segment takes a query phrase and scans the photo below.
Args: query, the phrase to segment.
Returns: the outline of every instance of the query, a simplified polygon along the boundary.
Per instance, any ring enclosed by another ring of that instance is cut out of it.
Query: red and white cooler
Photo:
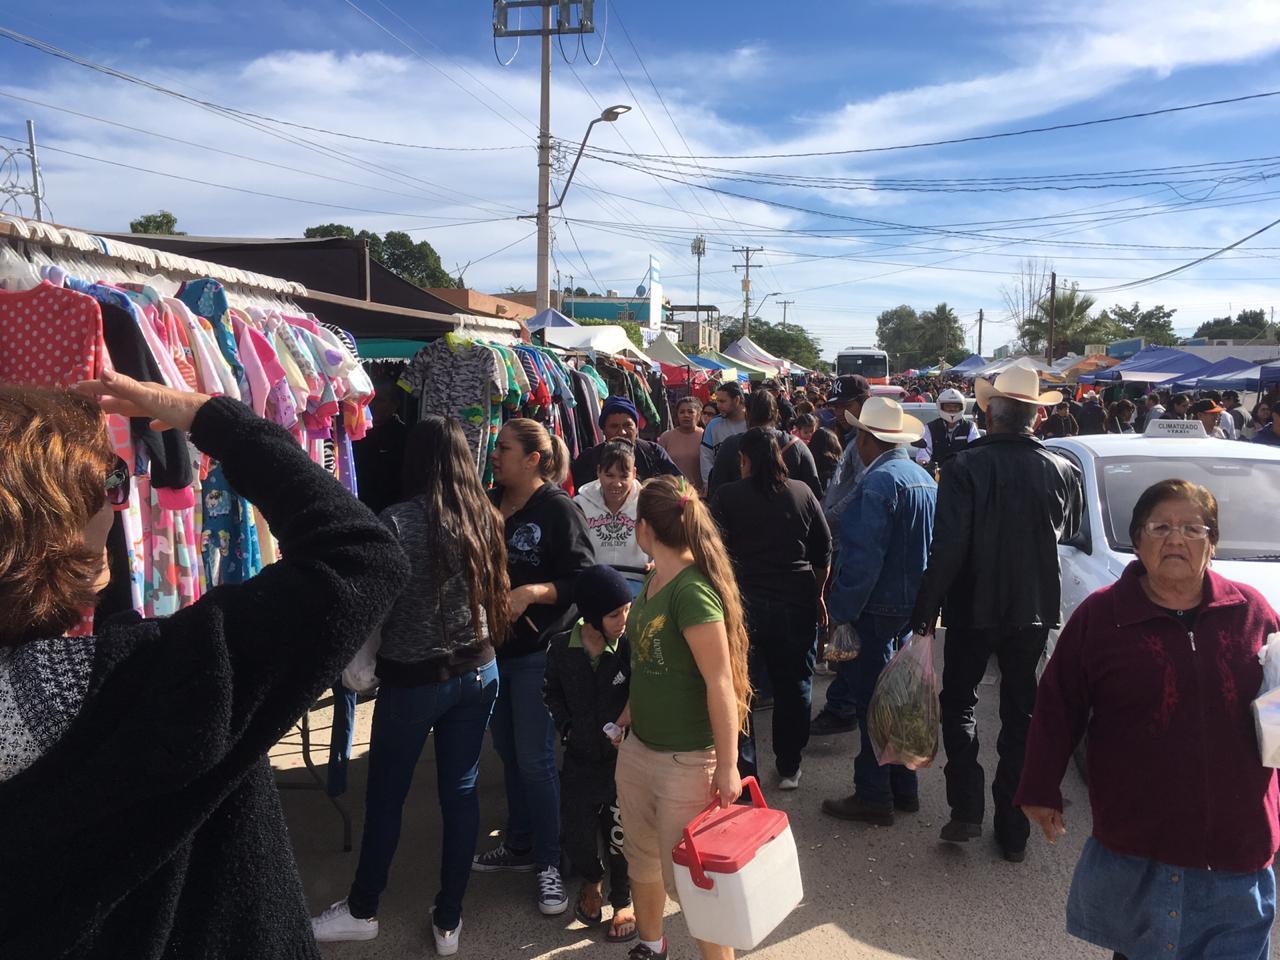
[[[800,904],[803,894],[797,851],[786,813],[767,807],[756,778],[745,778],[742,785],[751,792],[753,806],[734,805],[722,810],[715,801],[686,826],[682,840],[673,849],[674,875],[682,909],[693,938],[742,950],[754,949]]]

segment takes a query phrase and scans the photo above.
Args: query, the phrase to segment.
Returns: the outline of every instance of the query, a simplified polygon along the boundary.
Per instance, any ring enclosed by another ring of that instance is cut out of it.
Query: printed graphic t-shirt
[[[714,744],[705,684],[683,633],[686,628],[725,620],[721,598],[696,567],[690,565],[651,598],[646,597],[651,576],[632,605],[627,622],[627,635],[632,638],[631,712],[633,733],[648,747],[659,752],[688,752],[708,749]]]

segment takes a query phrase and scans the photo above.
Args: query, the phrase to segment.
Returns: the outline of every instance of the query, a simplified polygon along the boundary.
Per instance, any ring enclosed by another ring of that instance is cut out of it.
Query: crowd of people
[[[1064,829],[1060,780],[1086,731],[1094,825],[1068,896],[1068,930],[1120,957],[1265,958],[1276,902],[1271,860],[1280,843],[1275,776],[1259,762],[1248,705],[1262,681],[1256,651],[1280,621],[1261,594],[1209,570],[1220,526],[1213,494],[1185,481],[1163,481],[1142,494],[1129,525],[1136,559],[1062,625],[1057,547],[1079,530],[1084,503],[1080,469],[1041,442],[1042,437],[1139,430],[1152,417],[1199,418],[1209,435],[1278,443],[1265,401],[1246,415],[1234,394],[1115,399],[1045,392],[1035,371],[1015,365],[990,382],[909,381],[899,403],[854,374],[803,385],[719,383],[711,402],[680,400],[672,429],[649,441],[634,404],[612,396],[600,408],[601,442],[570,462],[565,444],[535,419],[510,419],[496,437],[492,490],[484,489],[458,421],[437,417],[398,427],[394,402],[375,404],[376,517],[301,453],[288,435],[237,404],[108,375],[69,394],[0,386],[0,658],[0,903],[0,954],[37,957],[316,956],[313,941],[373,940],[414,774],[429,736],[433,738],[441,821],[439,889],[430,916],[437,953],[458,952],[472,874],[527,872],[539,912],[572,915],[639,960],[666,960],[666,899],[678,900],[672,851],[686,823],[713,798],[725,808],[739,800],[744,776],[797,791],[810,737],[860,731],[850,794],[821,801],[826,816],[883,827],[919,810],[917,771],[877,760],[866,713],[882,670],[909,639],[946,625],[940,705],[948,817],[939,839],[963,844],[984,834],[987,802],[975,710],[989,658],[1000,664],[998,761],[991,784],[991,829],[1005,861],[1022,863],[1034,827],[1053,843]],[[123,475],[102,427],[104,409],[185,431],[259,508],[281,541],[282,559],[242,586],[220,588],[168,620],[103,624],[94,638],[65,638],[104,581],[104,545]],[[308,921],[265,754],[374,634],[378,677],[359,858],[347,896]],[[477,781],[487,729],[504,774],[507,819],[498,844],[480,851]],[[813,716],[813,679],[834,624],[856,632],[858,657],[836,661],[822,708]],[[765,775],[755,731],[770,723],[774,773]],[[1052,629],[1063,632],[1040,684],[1036,676]],[[940,415],[925,425],[903,406],[930,401]],[[731,948],[699,941],[703,958],[732,958]]]

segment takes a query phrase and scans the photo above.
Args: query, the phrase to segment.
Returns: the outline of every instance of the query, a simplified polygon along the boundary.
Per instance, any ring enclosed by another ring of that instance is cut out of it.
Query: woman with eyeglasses
[[[403,553],[388,528],[304,453],[289,433],[233,400],[186,393],[109,372],[74,393],[0,384],[0,681],[0,956],[103,960],[127,957],[250,957],[278,960],[319,957],[267,753],[330,684],[390,607],[409,573]],[[219,461],[235,490],[256,504],[281,542],[282,558],[242,585],[218,587],[170,618],[99,628],[95,636],[68,637],[110,579],[105,548],[115,509],[128,501],[130,476],[117,459],[105,429],[104,410],[188,433],[195,446]]]
[[[1076,868],[1067,904],[1067,929],[1073,935],[1125,958],[1169,957],[1175,960],[1266,960],[1276,901],[1272,863],[1280,838],[1275,771],[1261,765],[1251,708],[1263,680],[1257,654],[1268,635],[1280,629],[1280,618],[1257,590],[1214,573],[1209,567],[1219,536],[1218,504],[1210,490],[1172,478],[1148,487],[1135,506],[1128,531],[1137,556],[1116,583],[1089,596],[1067,622],[1041,681],[1027,745],[1025,767],[1015,801],[1052,844],[1066,831],[1059,785],[1076,746],[1085,734],[1093,828]]]

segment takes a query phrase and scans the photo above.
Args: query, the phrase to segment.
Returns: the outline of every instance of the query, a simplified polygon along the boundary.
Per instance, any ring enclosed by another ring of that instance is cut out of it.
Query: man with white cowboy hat
[[[855,429],[851,440],[866,470],[841,517],[839,560],[827,603],[832,623],[852,623],[861,641],[860,655],[849,664],[862,746],[854,764],[855,792],[848,797],[823,801],[823,811],[838,818],[887,826],[894,822],[895,811],[914,812],[919,809],[915,772],[898,765],[879,766],[867,732],[866,712],[875,684],[901,639],[911,632],[910,614],[926,564],[933,527],[937,487],[930,474],[913,461],[908,445],[921,439],[924,428],[920,421],[906,414],[894,399],[873,396],[865,401],[858,415],[846,410],[845,419]]]
[[[1031,430],[1041,407],[1056,405],[1062,399],[1059,391],[1041,392],[1038,371],[1016,364],[1001,372],[993,384],[980,379],[976,385],[977,404],[986,412],[988,434],[951,459],[939,485],[936,524],[927,567],[909,623],[921,634],[933,630],[940,610],[946,628],[941,703],[947,794],[952,819],[940,831],[943,841],[962,842],[981,836],[984,813],[984,773],[978,759],[979,746],[974,712],[978,687],[993,652],[999,663],[1002,726],[997,745],[999,764],[992,785],[995,836],[1007,861],[1022,862],[1029,833],[1028,820],[1012,803],[1021,774],[1026,738],[1036,694],[1036,670],[1050,630],[1060,625],[1061,587],[1057,545],[1074,537],[1080,526],[1083,496],[1080,469],[1036,440]]]

